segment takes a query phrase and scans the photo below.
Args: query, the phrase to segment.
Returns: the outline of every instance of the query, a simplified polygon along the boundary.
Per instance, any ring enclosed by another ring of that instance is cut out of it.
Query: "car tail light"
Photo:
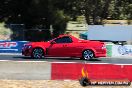
[[[103,43],[102,49],[106,49],[106,45],[104,44]]]

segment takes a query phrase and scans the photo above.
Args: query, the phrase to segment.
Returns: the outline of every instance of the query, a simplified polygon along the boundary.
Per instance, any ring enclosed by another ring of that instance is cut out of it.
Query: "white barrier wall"
[[[117,45],[113,45],[112,48],[112,57],[119,56],[128,56],[128,57],[132,56],[132,45],[123,45],[125,46]]]
[[[108,25],[89,25],[88,28],[88,34],[87,39],[92,40],[101,40],[116,41],[131,41],[132,39],[132,32],[131,28],[132,30],[132,25],[118,25],[114,26]]]
[[[14,79],[17,80],[15,79],[20,80],[44,80],[42,79],[46,80],[50,80],[51,78],[51,63],[46,62],[42,61],[0,61],[0,79],[12,79],[10,80]]]

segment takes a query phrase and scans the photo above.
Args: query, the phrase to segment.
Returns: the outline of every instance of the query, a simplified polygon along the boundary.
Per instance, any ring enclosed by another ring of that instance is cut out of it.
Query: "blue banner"
[[[21,53],[22,47],[22,46],[28,42],[29,41],[0,41],[0,53]]]

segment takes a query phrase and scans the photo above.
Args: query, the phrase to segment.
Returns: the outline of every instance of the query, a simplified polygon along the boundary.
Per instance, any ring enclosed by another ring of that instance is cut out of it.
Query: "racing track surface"
[[[131,71],[132,67],[132,57],[108,58],[110,57],[102,58],[94,58],[93,60],[87,61],[81,60],[78,58],[47,58],[37,59],[33,59],[29,57],[25,57],[21,55],[0,55],[0,79],[17,79],[32,80],[41,79],[50,79],[54,80],[59,79],[71,79],[75,80],[79,78],[77,77],[80,77],[81,69],[85,67],[86,68],[87,68],[89,75],[90,73],[89,77],[104,78],[118,78],[122,77],[127,78],[132,81]],[[96,69],[96,70],[93,69],[97,68]],[[105,73],[106,75],[103,74]],[[123,75],[126,74],[125,76]]]
[[[29,57],[27,57],[20,55],[0,55],[0,61],[28,61],[26,62],[31,61],[37,61],[35,62],[39,61],[40,63],[40,61],[45,62],[63,62],[72,63],[73,62],[82,63],[86,62],[84,63],[102,63],[117,64],[132,64],[132,57],[118,57],[112,58],[108,57],[102,58],[94,58],[94,59],[89,61],[81,60],[78,58],[51,58],[53,57],[47,58],[37,59],[33,59]]]

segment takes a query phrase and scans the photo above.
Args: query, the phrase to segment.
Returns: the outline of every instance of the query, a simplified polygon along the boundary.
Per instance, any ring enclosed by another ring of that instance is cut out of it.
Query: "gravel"
[[[70,80],[65,81],[59,80],[61,81],[55,80],[0,80],[0,88],[132,88],[132,85],[128,86],[90,86],[82,87],[79,82],[80,81],[76,81]]]

